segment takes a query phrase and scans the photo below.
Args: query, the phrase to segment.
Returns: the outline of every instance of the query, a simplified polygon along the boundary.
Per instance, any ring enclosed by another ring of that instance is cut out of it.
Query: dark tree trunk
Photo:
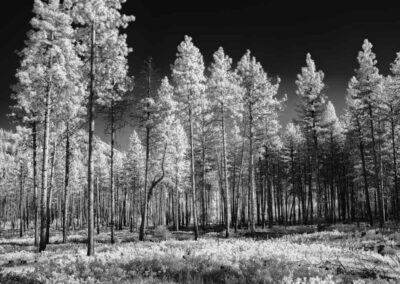
[[[88,220],[88,230],[87,251],[87,255],[90,256],[94,255],[94,212],[93,208],[94,198],[93,175],[94,164],[93,155],[93,140],[95,124],[94,117],[94,95],[95,73],[95,21],[93,20],[91,27],[91,40],[90,63],[90,86],[88,110],[88,120],[89,128],[88,133],[89,137],[88,146],[88,166],[87,187],[88,185],[87,195],[88,199],[87,200],[88,204],[87,208]]]
[[[68,209],[69,203],[68,205],[69,197],[69,181],[70,159],[70,140],[69,125],[67,121],[66,130],[66,138],[65,159],[65,167],[64,188],[64,193],[63,214],[63,243],[67,243],[68,225]]]
[[[39,237],[38,234],[39,233],[38,228],[38,205],[37,198],[38,200],[37,185],[37,123],[35,120],[32,125],[32,142],[33,152],[32,156],[33,162],[33,193],[34,225],[34,246],[38,246]]]

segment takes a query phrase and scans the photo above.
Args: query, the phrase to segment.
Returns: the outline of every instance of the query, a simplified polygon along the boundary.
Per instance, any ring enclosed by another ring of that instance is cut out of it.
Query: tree
[[[298,217],[300,222],[300,208],[302,209],[303,215],[303,223],[305,220],[305,215],[306,207],[304,195],[299,180],[301,180],[301,173],[297,170],[301,152],[304,141],[303,133],[298,125],[291,122],[286,125],[286,127],[283,136],[285,142],[284,145],[286,152],[284,157],[289,165],[289,179],[291,183],[293,196],[293,204],[292,206],[295,216],[296,212],[294,211],[296,194],[297,195],[299,211]],[[268,207],[271,212],[268,212],[272,219],[272,208]],[[270,224],[272,220],[270,220]]]
[[[373,226],[373,219],[370,202],[369,187],[368,173],[367,169],[365,143],[366,143],[364,135],[365,122],[363,118],[362,108],[360,106],[360,100],[356,98],[356,94],[351,84],[349,84],[348,90],[348,94],[346,100],[348,111],[346,115],[349,121],[348,125],[347,134],[348,137],[355,136],[358,141],[358,149],[360,154],[362,171],[364,189],[365,201],[366,208],[369,221],[370,225]]]
[[[329,221],[334,222],[335,220],[335,192],[334,183],[335,175],[337,175],[338,169],[340,167],[338,159],[343,151],[342,147],[344,144],[344,131],[341,122],[337,116],[335,108],[332,102],[328,100],[325,111],[323,115],[321,126],[322,126],[322,143],[325,145],[326,149],[324,149],[327,159],[323,162],[326,169],[327,174],[324,178],[325,180],[324,182],[326,186],[327,180],[329,180],[330,194],[325,190],[325,196],[324,200],[325,204],[325,208],[326,212],[329,204],[330,209],[329,214]],[[330,202],[328,205],[328,195],[330,195]]]
[[[400,219],[400,206],[399,191],[398,168],[397,150],[398,136],[397,134],[398,132],[400,105],[400,53],[397,53],[396,59],[391,65],[391,75],[388,76],[385,81],[385,91],[383,95],[384,115],[384,119],[389,122],[389,133],[391,145],[392,156],[393,178],[393,185],[394,183],[392,198],[392,209],[394,213],[394,216],[397,220]]]
[[[101,94],[107,93],[106,91],[113,90],[115,81],[109,77],[108,68],[113,65],[110,72],[119,71],[126,72],[125,59],[129,50],[126,48],[126,36],[119,33],[120,28],[126,28],[130,22],[134,20],[134,16],[126,16],[121,14],[122,4],[127,0],[113,0],[109,1],[101,0],[73,0],[73,14],[75,23],[79,25],[78,32],[80,44],[81,55],[89,64],[85,66],[85,77],[89,87],[88,106],[88,174],[87,178],[88,194],[88,239],[87,252],[88,256],[94,255],[94,241],[93,237],[94,229],[94,216],[93,205],[94,201],[93,182],[93,155],[94,113],[94,107],[97,99],[102,99]]]
[[[98,47],[100,55],[98,62],[101,67],[98,75],[101,79],[103,84],[101,93],[99,93],[97,102],[103,109],[107,113],[110,133],[110,182],[111,204],[111,243],[114,243],[115,208],[114,181],[114,157],[115,139],[116,129],[123,127],[123,117],[127,107],[128,97],[133,88],[133,79],[128,76],[128,62],[127,57],[131,51],[126,42],[127,38],[125,34],[120,34],[116,28],[110,32],[108,40],[102,45]],[[105,52],[107,57],[102,57]]]
[[[156,73],[152,59],[151,57],[145,62],[146,66],[142,73],[144,77],[143,83],[138,86],[143,88],[146,97],[142,99],[139,104],[139,110],[136,112],[139,113],[140,126],[138,127],[145,129],[145,161],[144,184],[144,197],[141,203],[141,215],[142,217],[139,235],[139,240],[144,240],[145,230],[145,226],[147,219],[148,211],[148,187],[150,160],[150,153],[153,146],[155,135],[158,135],[154,131],[157,124],[155,120],[157,109],[155,98]],[[163,86],[167,88],[169,86]]]
[[[380,167],[378,162],[378,158],[376,138],[376,127],[375,123],[378,119],[379,115],[378,111],[381,104],[381,95],[383,91],[383,79],[379,72],[378,68],[376,66],[377,62],[375,54],[372,51],[372,45],[368,40],[364,40],[362,47],[362,51],[360,51],[357,58],[360,67],[356,70],[356,74],[350,81],[349,86],[352,90],[353,99],[359,102],[358,106],[368,119],[369,125],[369,134],[371,138],[371,146],[374,168],[374,172],[375,176],[374,180],[378,198],[378,212],[380,225],[382,228],[384,221],[383,200],[382,193],[383,189],[380,182]]]
[[[141,213],[142,217],[139,235],[139,240],[144,240],[146,223],[148,212],[148,204],[151,199],[154,190],[159,183],[162,182],[165,176],[165,161],[170,138],[170,134],[175,118],[174,114],[175,110],[175,103],[172,98],[174,88],[170,85],[167,76],[161,81],[161,85],[158,90],[156,98],[148,97],[141,101],[143,116],[143,126],[145,129],[145,150],[146,154],[145,161],[144,190],[144,196],[142,204]]]
[[[181,103],[188,117],[189,125],[189,136],[191,168],[191,182],[193,206],[194,229],[195,237],[197,241],[198,235],[196,200],[195,166],[194,153],[194,140],[193,118],[199,110],[199,99],[202,93],[205,89],[204,67],[203,58],[199,50],[192,42],[192,38],[188,36],[185,36],[184,40],[178,47],[177,57],[172,68],[172,75],[176,86],[175,93],[178,102]]]
[[[39,252],[46,249],[46,235],[45,231],[47,222],[46,203],[48,184],[48,154],[51,118],[51,112],[57,112],[55,107],[62,109],[71,100],[64,94],[79,93],[81,85],[78,75],[81,62],[74,48],[72,20],[69,14],[69,8],[68,4],[62,4],[57,0],[53,0],[47,3],[38,0],[34,1],[34,17],[31,22],[33,30],[28,35],[27,47],[21,53],[22,59],[21,66],[17,73],[18,84],[16,88],[19,92],[14,96],[20,108],[31,118],[33,113],[43,119],[43,144],[42,159],[41,204],[40,208],[41,222]],[[34,120],[35,129],[36,131],[36,120]]]
[[[230,207],[229,206],[229,193],[227,157],[226,142],[226,118],[238,114],[237,109],[241,105],[237,103],[241,101],[241,90],[237,79],[234,72],[231,69],[232,59],[225,55],[223,48],[221,47],[213,54],[214,61],[211,65],[210,71],[211,73],[208,80],[208,92],[210,92],[216,109],[215,112],[216,119],[220,122],[220,128],[222,140],[222,148],[223,168],[224,172],[223,176],[225,185],[225,193],[224,200],[225,208],[224,213],[226,236],[228,239],[229,235]]]
[[[307,66],[302,68],[301,72],[298,76],[296,83],[297,87],[297,94],[299,98],[299,110],[300,122],[305,132],[309,144],[312,145],[312,155],[313,159],[312,168],[313,183],[315,184],[315,190],[317,194],[317,215],[318,223],[319,225],[321,220],[320,194],[321,196],[318,151],[318,138],[322,125],[321,126],[322,119],[326,106],[326,97],[324,93],[325,84],[323,83],[324,75],[323,71],[317,71],[315,63],[312,59],[310,54],[308,53],[306,57],[306,62]],[[310,204],[311,214],[311,223],[313,219],[312,191],[311,185],[310,183],[309,193],[311,205]]]
[[[173,214],[173,225],[175,230],[178,231],[179,229],[179,206],[180,194],[184,188],[186,183],[185,182],[189,175],[189,167],[187,158],[187,154],[189,146],[187,137],[184,129],[180,121],[176,119],[171,129],[170,136],[170,142],[171,146],[169,147],[168,160],[167,160],[171,167],[167,167],[167,169],[170,169],[168,174],[173,182],[172,206]]]
[[[265,134],[264,123],[276,115],[277,108],[279,108],[282,102],[276,99],[277,92],[279,87],[279,77],[275,82],[267,76],[260,63],[256,61],[256,58],[251,56],[249,49],[239,62],[236,70],[240,78],[240,84],[244,91],[243,100],[245,116],[249,129],[248,137],[249,141],[249,165],[250,217],[250,230],[254,233],[255,229],[256,207],[256,193],[254,175],[254,162],[255,150],[260,150],[262,145],[262,138]]]
[[[133,197],[133,201],[140,200],[140,203],[134,203],[138,204],[142,204],[143,200],[142,202],[139,197],[143,196],[143,189],[145,170],[145,151],[143,147],[142,143],[136,131],[133,131],[129,138],[129,147],[126,156],[124,167],[127,176],[126,183],[131,189]],[[134,219],[134,214],[136,210],[134,205],[132,213],[132,219]],[[133,225],[131,222],[131,228]]]

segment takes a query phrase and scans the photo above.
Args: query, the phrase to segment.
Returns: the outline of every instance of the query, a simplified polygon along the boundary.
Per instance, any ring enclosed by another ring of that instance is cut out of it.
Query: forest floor
[[[22,238],[0,235],[0,283],[300,283],[400,283],[400,232],[392,229],[379,230],[353,225],[337,225],[324,232],[315,232],[315,227],[295,226],[286,228],[277,226],[272,229],[261,230],[251,237],[243,231],[233,234],[230,239],[223,238],[223,232],[208,232],[202,235],[198,241],[193,241],[193,233],[184,231],[170,232],[161,227],[150,231],[145,242],[139,242],[137,233],[130,233],[129,230],[116,231],[116,244],[110,244],[110,232],[103,232],[95,236],[95,257],[86,257],[86,231],[77,231],[69,236],[69,243],[61,244],[61,232],[54,231],[46,251],[41,253],[36,252],[31,234]]]

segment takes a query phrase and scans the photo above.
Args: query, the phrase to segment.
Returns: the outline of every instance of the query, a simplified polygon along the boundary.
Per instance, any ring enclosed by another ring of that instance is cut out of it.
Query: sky
[[[149,56],[153,57],[156,66],[162,75],[170,75],[170,66],[174,61],[178,46],[186,34],[191,36],[195,44],[203,54],[205,63],[209,65],[213,54],[221,45],[234,62],[234,66],[248,48],[271,77],[279,76],[282,81],[278,96],[288,95],[287,107],[280,117],[283,126],[296,116],[296,77],[305,63],[306,54],[310,52],[318,68],[325,73],[326,93],[328,97],[334,104],[339,115],[343,113],[347,84],[357,66],[356,58],[364,39],[368,38],[372,43],[378,60],[378,67],[384,75],[388,74],[390,65],[400,48],[400,19],[395,5],[387,1],[376,1],[372,4],[366,2],[348,1],[343,3],[336,1],[259,1],[253,0],[241,1],[237,4],[226,0],[180,1],[128,0],[123,9],[125,14],[135,15],[136,19],[126,31],[129,45],[133,50],[129,58],[130,70],[133,75],[138,75],[145,59]],[[33,0],[9,1],[0,12],[0,128],[13,128],[6,116],[9,112],[11,90],[10,86],[15,83],[15,71],[19,64],[19,58],[15,51],[23,48],[32,15]],[[127,127],[118,134],[123,146],[132,129]],[[103,137],[101,123],[96,131]]]

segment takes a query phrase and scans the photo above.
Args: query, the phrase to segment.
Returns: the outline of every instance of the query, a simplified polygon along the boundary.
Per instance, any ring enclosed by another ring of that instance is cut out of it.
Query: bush
[[[166,226],[157,226],[154,231],[154,236],[162,240],[167,240],[171,238],[171,234],[167,228]]]

